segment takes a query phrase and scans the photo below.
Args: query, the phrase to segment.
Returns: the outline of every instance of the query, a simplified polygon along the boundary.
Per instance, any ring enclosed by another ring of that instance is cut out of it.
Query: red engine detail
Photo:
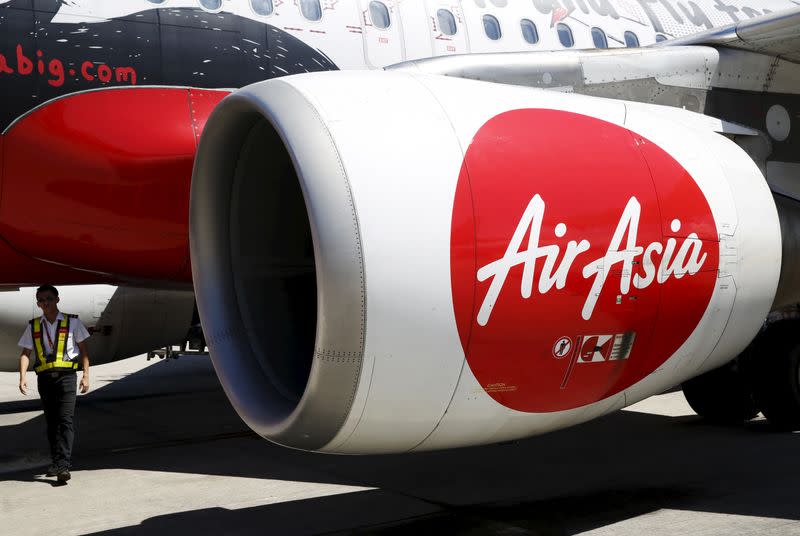
[[[0,233],[12,247],[24,255],[81,269],[108,274],[116,279],[137,278],[191,281],[188,254],[188,202],[192,168],[197,141],[209,114],[227,92],[174,88],[125,88],[82,93],[55,100],[23,117],[6,132],[2,141],[2,197],[0,201]]]
[[[112,283],[113,281],[103,276],[83,271],[68,268],[58,265],[37,260],[26,256],[15,250],[4,241],[0,239],[0,280],[3,288],[13,288],[27,286],[39,286],[43,281],[52,282],[57,285],[93,284],[102,283]]]
[[[497,401],[512,409],[529,412],[551,412],[579,407],[618,393],[652,373],[684,343],[699,323],[714,290],[719,258],[716,225],[704,195],[690,175],[665,151],[626,129],[591,117],[559,111],[530,109],[507,112],[492,119],[479,130],[467,152],[458,183],[453,214],[451,261],[454,306],[459,333],[470,367],[486,391]],[[593,143],[574,147],[574,132]]]

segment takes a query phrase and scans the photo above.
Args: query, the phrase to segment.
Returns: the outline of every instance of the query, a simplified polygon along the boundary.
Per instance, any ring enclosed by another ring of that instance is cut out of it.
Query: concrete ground
[[[409,455],[349,457],[304,453],[275,446],[251,434],[230,407],[206,358],[185,358],[170,362],[135,359],[93,368],[93,392],[78,399],[78,432],[72,481],[61,487],[41,475],[47,462],[44,426],[31,373],[32,394],[25,398],[17,392],[17,374],[0,373],[0,533],[19,535],[52,534],[215,534],[396,534],[437,532],[441,534],[632,535],[800,535],[800,434],[772,434],[762,419],[743,427],[724,428],[706,425],[690,412],[680,393],[665,394],[586,425],[523,441],[486,447]]]

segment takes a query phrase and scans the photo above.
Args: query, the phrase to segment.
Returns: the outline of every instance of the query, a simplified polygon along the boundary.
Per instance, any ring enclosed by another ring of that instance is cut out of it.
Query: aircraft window
[[[389,27],[391,23],[390,13],[386,5],[380,1],[372,1],[369,5],[370,16],[372,23],[376,28],[385,29]]]
[[[638,38],[635,33],[629,31],[625,31],[624,36],[626,46],[631,48],[640,47]]]
[[[538,31],[534,23],[528,19],[524,19],[520,22],[523,37],[527,43],[532,44],[536,44],[539,40]]]
[[[573,34],[569,26],[563,23],[557,23],[557,30],[559,38],[562,45],[567,48],[574,46],[574,39]]]
[[[608,43],[607,38],[603,30],[594,26],[591,30],[592,39],[595,47],[599,49],[604,49],[608,48]]]
[[[222,0],[199,0],[200,5],[202,9],[206,11],[213,12],[217,12],[221,10],[222,6]]]
[[[667,36],[666,36],[662,34],[656,34],[655,39],[656,42],[662,42],[667,40],[668,39]]]
[[[150,3],[159,5],[162,4],[166,2],[166,0],[146,0]]]
[[[502,33],[499,21],[496,17],[487,14],[483,16],[483,22],[485,33],[488,38],[492,40],[498,40],[502,37]]]
[[[437,17],[440,28],[443,34],[448,35],[455,35],[457,32],[457,26],[455,18],[453,14],[449,10],[443,9],[439,9],[437,12]]]
[[[250,4],[252,9],[257,15],[262,16],[268,16],[272,14],[274,8],[272,0],[250,0]]]
[[[300,7],[302,15],[307,19],[313,21],[319,21],[322,17],[322,11],[321,6],[319,0],[300,0]]]

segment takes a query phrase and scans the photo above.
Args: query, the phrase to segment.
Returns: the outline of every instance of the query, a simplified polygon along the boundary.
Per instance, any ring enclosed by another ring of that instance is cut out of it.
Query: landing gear
[[[697,414],[711,422],[721,424],[740,424],[750,420],[758,414],[758,408],[751,388],[741,365],[739,357],[732,362],[687,381],[682,384],[683,393],[688,403]]]
[[[731,363],[687,381],[682,386],[685,397],[692,408],[697,414],[712,422],[727,424],[743,423],[755,417],[760,409],[773,428],[780,430],[800,430],[800,320],[789,319],[778,321],[766,327],[743,353]]]
[[[752,386],[757,403],[762,412],[772,426],[780,430],[800,430],[800,320],[784,320],[771,325],[754,342],[754,352],[752,366]]]
[[[151,351],[147,353],[147,359],[148,361],[154,358],[164,359],[169,360],[187,356],[208,356],[206,349],[206,342],[201,328],[199,324],[191,327],[183,341],[181,343],[178,350],[175,350],[173,346],[168,346],[161,349]]]
[[[172,346],[168,346],[163,348],[155,350],[149,351],[147,354],[147,360],[149,361],[154,358],[164,359],[169,360],[174,359],[178,359],[180,356],[180,352],[174,350]]]
[[[160,349],[149,351],[147,354],[147,359],[148,361],[155,358],[170,360],[178,359],[182,357],[195,356],[207,357],[209,353],[203,349],[195,349],[189,342],[189,346],[187,349],[187,342],[185,341],[181,344],[179,349],[176,349],[172,346],[168,346]]]

